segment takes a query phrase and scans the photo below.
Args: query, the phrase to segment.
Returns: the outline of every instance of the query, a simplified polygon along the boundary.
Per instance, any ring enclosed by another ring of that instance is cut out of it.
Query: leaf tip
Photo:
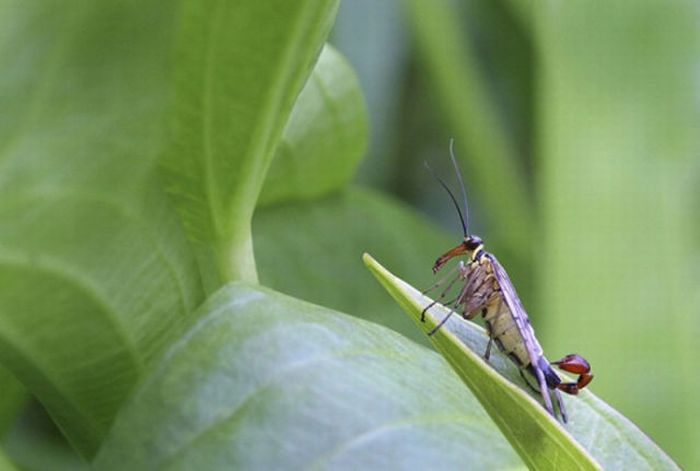
[[[383,283],[387,278],[393,278],[393,275],[375,259],[369,253],[365,252],[362,256],[362,260],[366,266],[379,281]]]

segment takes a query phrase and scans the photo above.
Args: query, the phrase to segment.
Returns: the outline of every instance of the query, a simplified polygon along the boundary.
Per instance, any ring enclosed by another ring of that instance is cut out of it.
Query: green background
[[[700,383],[692,370],[700,357],[698,313],[700,200],[700,34],[697,5],[690,1],[597,2],[520,2],[516,1],[414,2],[347,2],[342,5],[335,31],[336,46],[355,64],[367,96],[371,125],[370,155],[362,162],[357,180],[392,190],[459,238],[459,222],[446,196],[420,165],[425,159],[451,177],[446,143],[454,136],[470,200],[471,227],[507,268],[530,315],[541,342],[550,358],[577,351],[590,361],[595,377],[590,389],[634,421],[686,468],[698,467],[700,460],[695,444],[700,438]],[[437,256],[447,245],[431,251]]]

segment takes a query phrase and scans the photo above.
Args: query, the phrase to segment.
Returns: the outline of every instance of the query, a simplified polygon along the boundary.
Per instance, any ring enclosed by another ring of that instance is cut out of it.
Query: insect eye
[[[474,250],[478,247],[483,243],[481,238],[478,236],[474,235],[470,235],[465,241],[467,249],[470,250]]]

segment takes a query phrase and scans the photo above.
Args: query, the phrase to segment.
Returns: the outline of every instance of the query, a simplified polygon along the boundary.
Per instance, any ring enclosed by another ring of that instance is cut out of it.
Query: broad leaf
[[[366,148],[367,134],[367,120],[364,100],[355,74],[350,65],[337,50],[327,44],[296,102],[285,128],[274,159],[271,164],[257,206],[292,200],[306,200],[318,197],[343,187],[349,182]]]
[[[43,403],[76,448],[88,457],[96,449],[121,403],[155,351],[159,349],[169,326],[192,310],[202,298],[196,266],[174,213],[152,172],[163,142],[163,113],[168,95],[164,86],[171,21],[169,1],[130,1],[117,2],[76,2],[70,7],[51,2],[34,3],[30,9],[24,1],[4,1],[0,18],[0,63],[4,72],[0,81],[0,167],[0,360]]]
[[[162,163],[169,191],[174,198],[188,235],[197,247],[198,259],[206,290],[211,292],[228,280],[256,280],[250,229],[252,215],[266,172],[291,109],[323,45],[335,14],[337,0],[270,1],[244,2],[213,0],[187,0],[182,3],[179,19],[178,42],[175,65],[175,106],[172,134],[173,144],[163,156]]]
[[[482,358],[489,338],[482,328],[457,316],[453,317],[430,339],[469,387],[527,464],[534,469],[595,469],[601,466],[606,469],[678,469],[674,462],[630,421],[599,399],[587,389],[580,392],[578,396],[563,398],[570,418],[568,424],[563,426],[556,420],[537,402],[540,398],[526,386],[515,365],[499,351],[493,351],[488,363]],[[387,290],[399,303],[423,332],[429,332],[449,311],[440,305],[431,308],[424,324],[420,320],[423,309],[432,300],[386,270],[368,254],[363,259],[370,270]]]
[[[124,409],[96,462],[97,469],[208,469],[461,469],[498,469],[523,467],[521,462],[494,425],[439,356],[382,327],[260,288],[238,283],[224,287],[203,306],[177,342],[170,347]]]

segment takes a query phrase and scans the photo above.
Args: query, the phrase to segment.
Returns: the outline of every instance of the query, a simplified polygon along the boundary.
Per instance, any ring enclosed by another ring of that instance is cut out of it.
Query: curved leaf
[[[257,204],[261,206],[288,200],[304,200],[321,196],[344,186],[350,181],[367,145],[367,115],[362,93],[352,67],[336,49],[326,43],[312,73],[298,97],[285,128],[274,159],[271,165]]]
[[[218,292],[202,307],[196,319],[184,331],[179,341],[173,344],[121,414],[95,463],[97,469],[208,469],[464,469],[498,469],[522,467],[522,463],[484,413],[438,355],[382,327],[253,286],[232,283]]]
[[[578,396],[564,398],[570,421],[563,427],[535,400],[540,398],[529,390],[520,376],[517,368],[502,352],[493,350],[488,364],[483,358],[488,338],[482,327],[453,315],[450,320],[430,339],[469,387],[527,464],[533,469],[596,469],[601,465],[606,469],[678,469],[674,462],[630,421],[599,399],[587,389],[580,392]],[[430,310],[425,323],[420,322],[421,311],[431,300],[400,279],[391,274],[370,256],[366,254],[363,258],[368,268],[422,330],[427,333],[449,312],[439,304]]]
[[[5,71],[0,82],[0,271],[0,360],[43,403],[75,447],[87,456],[95,451],[121,403],[155,351],[159,349],[169,326],[192,310],[203,299],[195,262],[174,211],[152,174],[163,142],[167,90],[163,83],[168,67],[166,60],[172,22],[168,2],[131,0],[120,2],[83,2],[68,8],[49,2],[34,3],[29,9],[23,1],[4,1],[0,18],[0,63]]]
[[[243,2],[215,0],[187,0],[182,3],[175,68],[175,106],[171,147],[163,156],[162,163],[167,183],[191,240],[196,244],[205,287],[210,293],[225,281],[242,279],[256,281],[250,230],[251,218],[268,167],[292,106],[322,47],[335,15],[338,0],[306,0],[290,2],[286,0]]]

